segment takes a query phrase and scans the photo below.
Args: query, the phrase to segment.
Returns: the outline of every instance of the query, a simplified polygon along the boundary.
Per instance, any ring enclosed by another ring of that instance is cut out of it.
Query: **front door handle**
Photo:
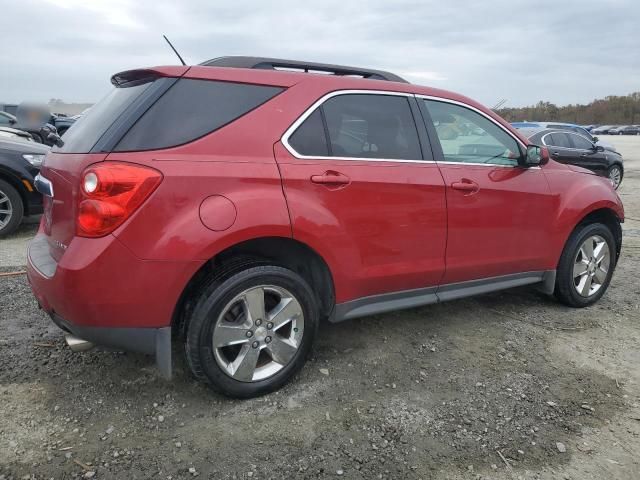
[[[350,178],[342,173],[335,171],[327,171],[320,175],[312,175],[310,178],[312,183],[323,185],[332,186],[348,185],[350,182]]]
[[[560,153],[559,155],[559,152],[552,152],[552,157],[559,157]]]
[[[467,179],[462,179],[461,181],[452,183],[451,186],[452,189],[459,190],[465,192],[469,194],[477,193],[480,189],[477,183]]]

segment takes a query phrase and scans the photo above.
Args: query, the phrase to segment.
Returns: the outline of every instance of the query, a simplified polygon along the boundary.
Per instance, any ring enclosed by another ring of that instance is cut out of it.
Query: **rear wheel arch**
[[[203,264],[190,280],[183,291],[174,310],[172,325],[175,334],[183,335],[186,329],[186,323],[203,289],[212,282],[221,281],[245,269],[263,265],[273,265],[286,268],[300,275],[312,288],[320,309],[320,318],[328,318],[332,311],[335,303],[335,292],[333,276],[326,261],[314,250],[306,244],[287,237],[262,237],[244,241],[231,246],[220,252]]]

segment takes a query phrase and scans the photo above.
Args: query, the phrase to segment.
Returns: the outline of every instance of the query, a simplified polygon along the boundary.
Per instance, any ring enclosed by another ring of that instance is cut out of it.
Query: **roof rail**
[[[277,70],[300,71],[306,72],[331,74],[341,76],[354,76],[371,79],[409,83],[404,79],[399,76],[389,72],[377,70],[302,61],[262,57],[236,56],[225,56],[216,58],[204,62],[199,65],[206,66]]]

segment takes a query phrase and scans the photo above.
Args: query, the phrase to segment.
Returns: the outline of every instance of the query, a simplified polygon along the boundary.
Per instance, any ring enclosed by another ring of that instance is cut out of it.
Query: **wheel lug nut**
[[[262,324],[262,320],[261,319],[257,319],[255,322],[256,326],[260,326]]]
[[[246,333],[246,335],[249,339],[250,338],[253,336],[253,332],[250,330],[249,329]]]
[[[272,339],[270,336],[267,336],[265,339],[265,343],[270,343]]]
[[[268,322],[267,325],[267,329],[271,330],[273,327],[274,326],[272,322]]]
[[[259,344],[259,342],[258,341],[254,341],[252,344],[253,349],[254,348],[258,348]]]

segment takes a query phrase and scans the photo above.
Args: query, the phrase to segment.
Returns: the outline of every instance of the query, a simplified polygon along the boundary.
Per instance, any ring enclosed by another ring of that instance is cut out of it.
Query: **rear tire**
[[[4,180],[0,180],[0,238],[15,231],[20,224],[24,214],[24,206],[21,196],[15,188]]]
[[[215,390],[230,397],[249,398],[263,395],[281,388],[302,368],[310,351],[319,323],[319,313],[315,296],[306,281],[292,270],[270,265],[247,268],[224,279],[212,278],[202,291],[186,326],[185,349],[187,361],[195,377],[208,384]]]
[[[615,268],[617,256],[615,239],[611,231],[606,225],[599,223],[579,225],[571,235],[565,246],[558,265],[554,295],[564,304],[572,307],[581,308],[591,305],[598,301],[607,290]]]

